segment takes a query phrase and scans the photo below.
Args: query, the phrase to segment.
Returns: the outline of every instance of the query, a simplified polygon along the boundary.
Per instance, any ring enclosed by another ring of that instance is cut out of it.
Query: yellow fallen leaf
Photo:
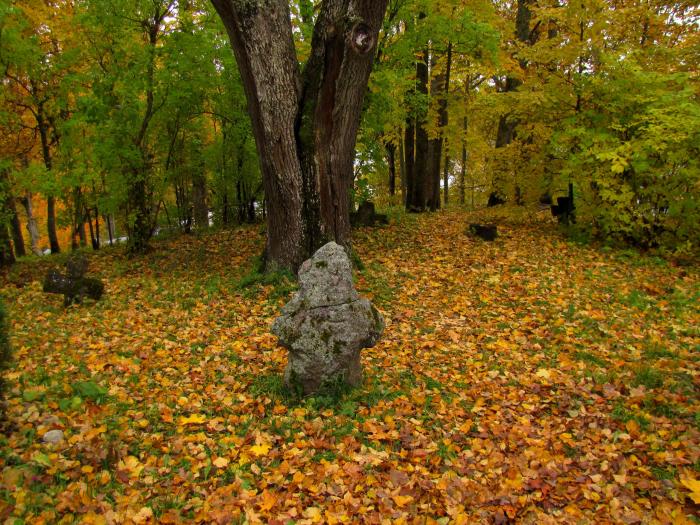
[[[700,504],[700,481],[690,477],[686,477],[681,479],[681,483],[690,491],[690,497],[695,504]]]
[[[194,414],[186,418],[183,416],[179,418],[180,425],[186,425],[201,424],[207,421],[207,417],[202,414]]]
[[[137,524],[143,523],[153,517],[153,510],[149,507],[142,507],[132,518],[133,522]]]
[[[213,461],[213,465],[217,467],[218,468],[224,468],[229,465],[229,461],[227,458],[219,457]]]
[[[547,369],[542,368],[537,371],[536,376],[539,377],[546,379],[550,379],[551,377],[551,371]]]
[[[309,507],[303,511],[303,515],[314,523],[322,521],[322,515],[320,509],[316,507]]]
[[[472,419],[467,419],[460,425],[459,430],[460,432],[465,433],[469,433],[472,427],[473,423]]]
[[[269,444],[261,444],[259,445],[255,445],[250,447],[250,452],[254,455],[258,457],[266,455],[269,451],[271,447]]]
[[[139,476],[144,467],[135,456],[127,456],[126,458],[118,463],[118,469],[127,471],[134,475],[135,477]]]
[[[613,475],[613,478],[615,482],[621,485],[625,485],[627,482],[627,476],[623,474],[619,475]]]

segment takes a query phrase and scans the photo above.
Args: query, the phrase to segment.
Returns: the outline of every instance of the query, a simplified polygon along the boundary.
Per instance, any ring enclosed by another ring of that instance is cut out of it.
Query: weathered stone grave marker
[[[360,349],[375,346],[384,328],[384,322],[381,315],[368,300],[359,296],[353,285],[350,259],[342,246],[331,242],[322,247],[309,259],[304,262],[299,271],[299,290],[282,311],[272,326],[272,332],[278,336],[281,345],[289,350],[288,364],[285,373],[285,383],[294,388],[300,388],[305,395],[315,393],[325,384],[340,380],[351,386],[358,386],[362,380]]]

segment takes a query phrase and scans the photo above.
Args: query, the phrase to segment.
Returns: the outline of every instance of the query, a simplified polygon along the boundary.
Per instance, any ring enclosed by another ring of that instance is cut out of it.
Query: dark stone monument
[[[486,225],[474,223],[469,225],[469,232],[474,235],[484,240],[489,241],[494,241],[497,236],[497,226],[492,224]]]
[[[564,197],[557,197],[557,204],[551,206],[551,211],[553,216],[557,217],[558,222],[566,225],[575,223],[575,210],[573,188],[573,183],[569,183],[568,188],[568,196]]]
[[[376,213],[374,203],[370,201],[365,201],[359,205],[357,212],[352,212],[350,215],[350,222],[352,226],[356,227],[369,226],[373,226],[377,223],[382,224],[388,224],[388,219],[386,215]]]
[[[56,270],[50,270],[46,276],[43,285],[43,291],[47,293],[64,294],[64,305],[67,306],[73,303],[81,304],[85,296],[95,300],[99,300],[104,292],[104,284],[98,279],[84,276],[88,268],[88,263],[87,258],[83,255],[72,255],[66,263],[66,273],[62,274]]]
[[[502,205],[506,203],[506,198],[502,195],[496,192],[492,192],[489,196],[487,204],[487,207],[494,207],[500,205]]]

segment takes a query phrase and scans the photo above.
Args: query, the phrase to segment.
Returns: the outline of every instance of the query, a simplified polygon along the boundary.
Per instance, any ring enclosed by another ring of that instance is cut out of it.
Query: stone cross
[[[360,297],[354,287],[350,260],[344,248],[333,241],[322,247],[309,259],[302,264],[299,271],[299,290],[281,312],[281,316],[274,321],[271,332],[279,337],[280,344],[289,350],[288,364],[285,373],[285,382],[292,387],[300,387],[305,394],[311,394],[319,390],[324,384],[338,379],[352,386],[358,386],[362,380],[362,369],[360,359],[360,349],[375,346],[384,328],[384,319],[368,299]]]

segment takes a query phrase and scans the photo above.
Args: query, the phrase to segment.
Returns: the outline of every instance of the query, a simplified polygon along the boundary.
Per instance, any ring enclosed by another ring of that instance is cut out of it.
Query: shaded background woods
[[[581,233],[682,254],[697,251],[700,112],[696,64],[699,60],[698,7],[687,2],[588,1],[573,4],[545,1],[446,1],[392,0],[387,6],[359,128],[348,208],[369,199],[419,212],[457,203],[474,208],[497,202],[531,204],[565,195],[570,181],[575,188],[578,223]],[[224,27],[208,1],[90,0],[46,3],[38,0],[18,2],[0,2],[0,197],[0,260],[7,265],[19,256],[85,245],[94,247],[128,237],[130,251],[144,252],[152,235],[165,229],[183,232],[256,220],[266,212],[263,183],[244,92]],[[311,57],[313,29],[320,12],[320,2],[302,0],[289,3],[296,53],[302,68]]]

